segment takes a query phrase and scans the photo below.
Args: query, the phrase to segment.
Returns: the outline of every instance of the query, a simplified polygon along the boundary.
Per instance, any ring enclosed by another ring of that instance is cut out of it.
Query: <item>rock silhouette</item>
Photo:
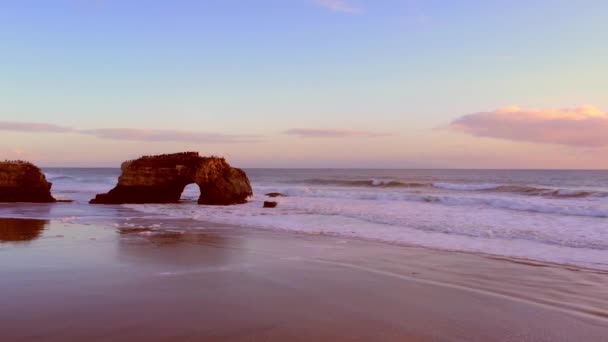
[[[273,208],[277,207],[278,203],[273,201],[264,201],[263,204],[263,208]]]
[[[179,202],[181,194],[188,184],[196,183],[200,190],[199,204],[216,205],[228,205],[245,203],[248,197],[252,195],[252,189],[246,174],[243,170],[231,167],[224,158],[214,157],[202,157],[196,152],[185,152],[153,156],[147,156],[134,160],[125,162],[121,165],[122,173],[115,188],[104,194],[99,194],[89,202],[95,204],[114,204],[133,203],[137,204],[150,203],[175,203]]]
[[[0,163],[0,202],[25,202],[46,203],[57,202],[52,196],[50,191],[52,184],[48,182],[40,169],[36,166],[28,162],[22,161],[4,161]]]

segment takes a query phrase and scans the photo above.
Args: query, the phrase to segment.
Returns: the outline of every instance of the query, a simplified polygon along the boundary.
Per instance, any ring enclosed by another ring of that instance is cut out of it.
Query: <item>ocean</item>
[[[608,270],[608,171],[478,170],[299,169],[246,169],[254,190],[254,196],[247,204],[227,207],[202,206],[195,204],[199,191],[196,185],[188,185],[182,196],[183,203],[164,205],[153,204],[109,206],[87,204],[96,194],[109,191],[116,183],[120,170],[107,168],[47,168],[43,170],[53,186],[53,195],[59,199],[71,199],[73,203],[41,204],[0,204],[0,217],[20,217],[50,219],[81,223],[96,221],[128,221],[134,218],[148,218],[159,222],[157,227],[163,228],[172,219],[189,219],[201,221],[201,230],[210,223],[238,225],[244,227],[363,239],[395,244],[423,246],[428,248],[522,258]],[[262,203],[267,192],[279,192],[288,196],[274,199],[280,203],[276,209],[262,209]]]

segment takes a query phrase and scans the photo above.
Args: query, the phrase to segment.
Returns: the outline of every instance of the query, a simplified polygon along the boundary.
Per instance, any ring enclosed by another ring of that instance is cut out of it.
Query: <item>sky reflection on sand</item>
[[[302,340],[449,340],[452,335],[468,340],[497,340],[527,336],[531,339],[601,341],[606,334],[606,273],[581,269],[573,270],[556,265],[536,267],[464,253],[452,253],[330,237],[204,225],[193,220],[137,221],[124,225],[82,225],[50,221],[39,238],[21,246],[0,243],[0,291],[3,295],[0,316],[3,338],[7,340],[29,340],[43,336],[45,340],[210,340],[267,341]],[[26,227],[30,221],[13,221]]]

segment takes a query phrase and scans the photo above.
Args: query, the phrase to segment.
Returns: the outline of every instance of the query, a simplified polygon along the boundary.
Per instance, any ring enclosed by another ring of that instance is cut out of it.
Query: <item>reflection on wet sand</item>
[[[49,222],[48,220],[16,219],[10,218],[0,218],[0,242],[27,242],[39,238]]]
[[[170,245],[182,243],[187,243],[201,245],[215,245],[219,247],[225,242],[226,238],[212,232],[186,232],[166,230],[157,230],[150,228],[120,228],[118,230],[119,234],[130,237],[135,237],[139,240],[120,240],[132,242],[137,241],[141,242],[143,241],[157,245]]]
[[[555,266],[537,267],[465,254],[442,252],[359,241],[238,228],[202,227],[198,222],[169,220],[161,222],[130,221],[117,231],[115,226],[85,226],[51,221],[43,232],[45,238],[18,248],[0,248],[0,292],[2,296],[0,315],[0,341],[27,341],[41,339],[48,341],[171,341],[175,340],[218,341],[491,341],[605,341],[608,331],[606,316],[608,280],[605,274],[583,270],[574,271]]]
[[[118,241],[118,256],[121,261],[132,263],[145,264],[178,265],[182,268],[194,265],[215,264],[226,261],[236,255],[228,249],[232,247],[237,247],[240,241],[233,239],[213,231],[178,231],[140,227],[138,228],[118,228],[119,237]],[[201,249],[202,245],[210,249]]]

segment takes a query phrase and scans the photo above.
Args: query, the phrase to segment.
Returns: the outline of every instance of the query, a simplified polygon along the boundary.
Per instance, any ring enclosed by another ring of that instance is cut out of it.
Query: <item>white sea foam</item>
[[[415,202],[407,203],[391,201],[290,197],[278,199],[280,205],[275,209],[263,209],[260,204],[264,197],[258,197],[244,206],[222,207],[187,205],[129,205],[131,209],[178,218],[187,218],[209,222],[234,224],[246,227],[303,232],[307,233],[354,237],[373,240],[418,245],[436,248],[512,256],[567,263],[599,268],[608,268],[608,264],[603,265],[601,261],[608,262],[608,231],[606,221],[591,217],[587,218],[526,212],[509,212],[495,208],[479,209],[468,209],[457,206],[442,206],[435,203]]]
[[[385,182],[381,180],[376,179],[372,179],[372,184],[373,186],[377,186],[385,184]]]
[[[439,188],[451,190],[472,191],[485,190],[496,189],[504,185],[502,184],[471,184],[453,183],[449,183],[437,182],[432,184],[433,186]]]
[[[72,223],[78,220],[79,218],[75,216],[70,216],[68,217],[64,217],[60,219],[62,222],[67,223]]]
[[[390,188],[417,189],[432,188],[436,189],[449,190],[453,192],[489,192],[510,193],[522,195],[562,198],[583,197],[608,197],[608,190],[592,189],[558,188],[552,187],[528,185],[522,185],[507,183],[446,182],[429,182],[411,181],[395,179],[310,179],[298,183],[316,187],[321,186],[359,188]]]
[[[608,200],[566,202],[558,199],[541,199],[515,196],[485,195],[475,195],[445,194],[405,191],[387,191],[347,190],[336,188],[325,188],[301,186],[294,187],[259,187],[259,193],[278,192],[297,197],[370,200],[387,201],[402,201],[429,202],[453,206],[484,206],[502,209],[577,216],[608,217]]]

